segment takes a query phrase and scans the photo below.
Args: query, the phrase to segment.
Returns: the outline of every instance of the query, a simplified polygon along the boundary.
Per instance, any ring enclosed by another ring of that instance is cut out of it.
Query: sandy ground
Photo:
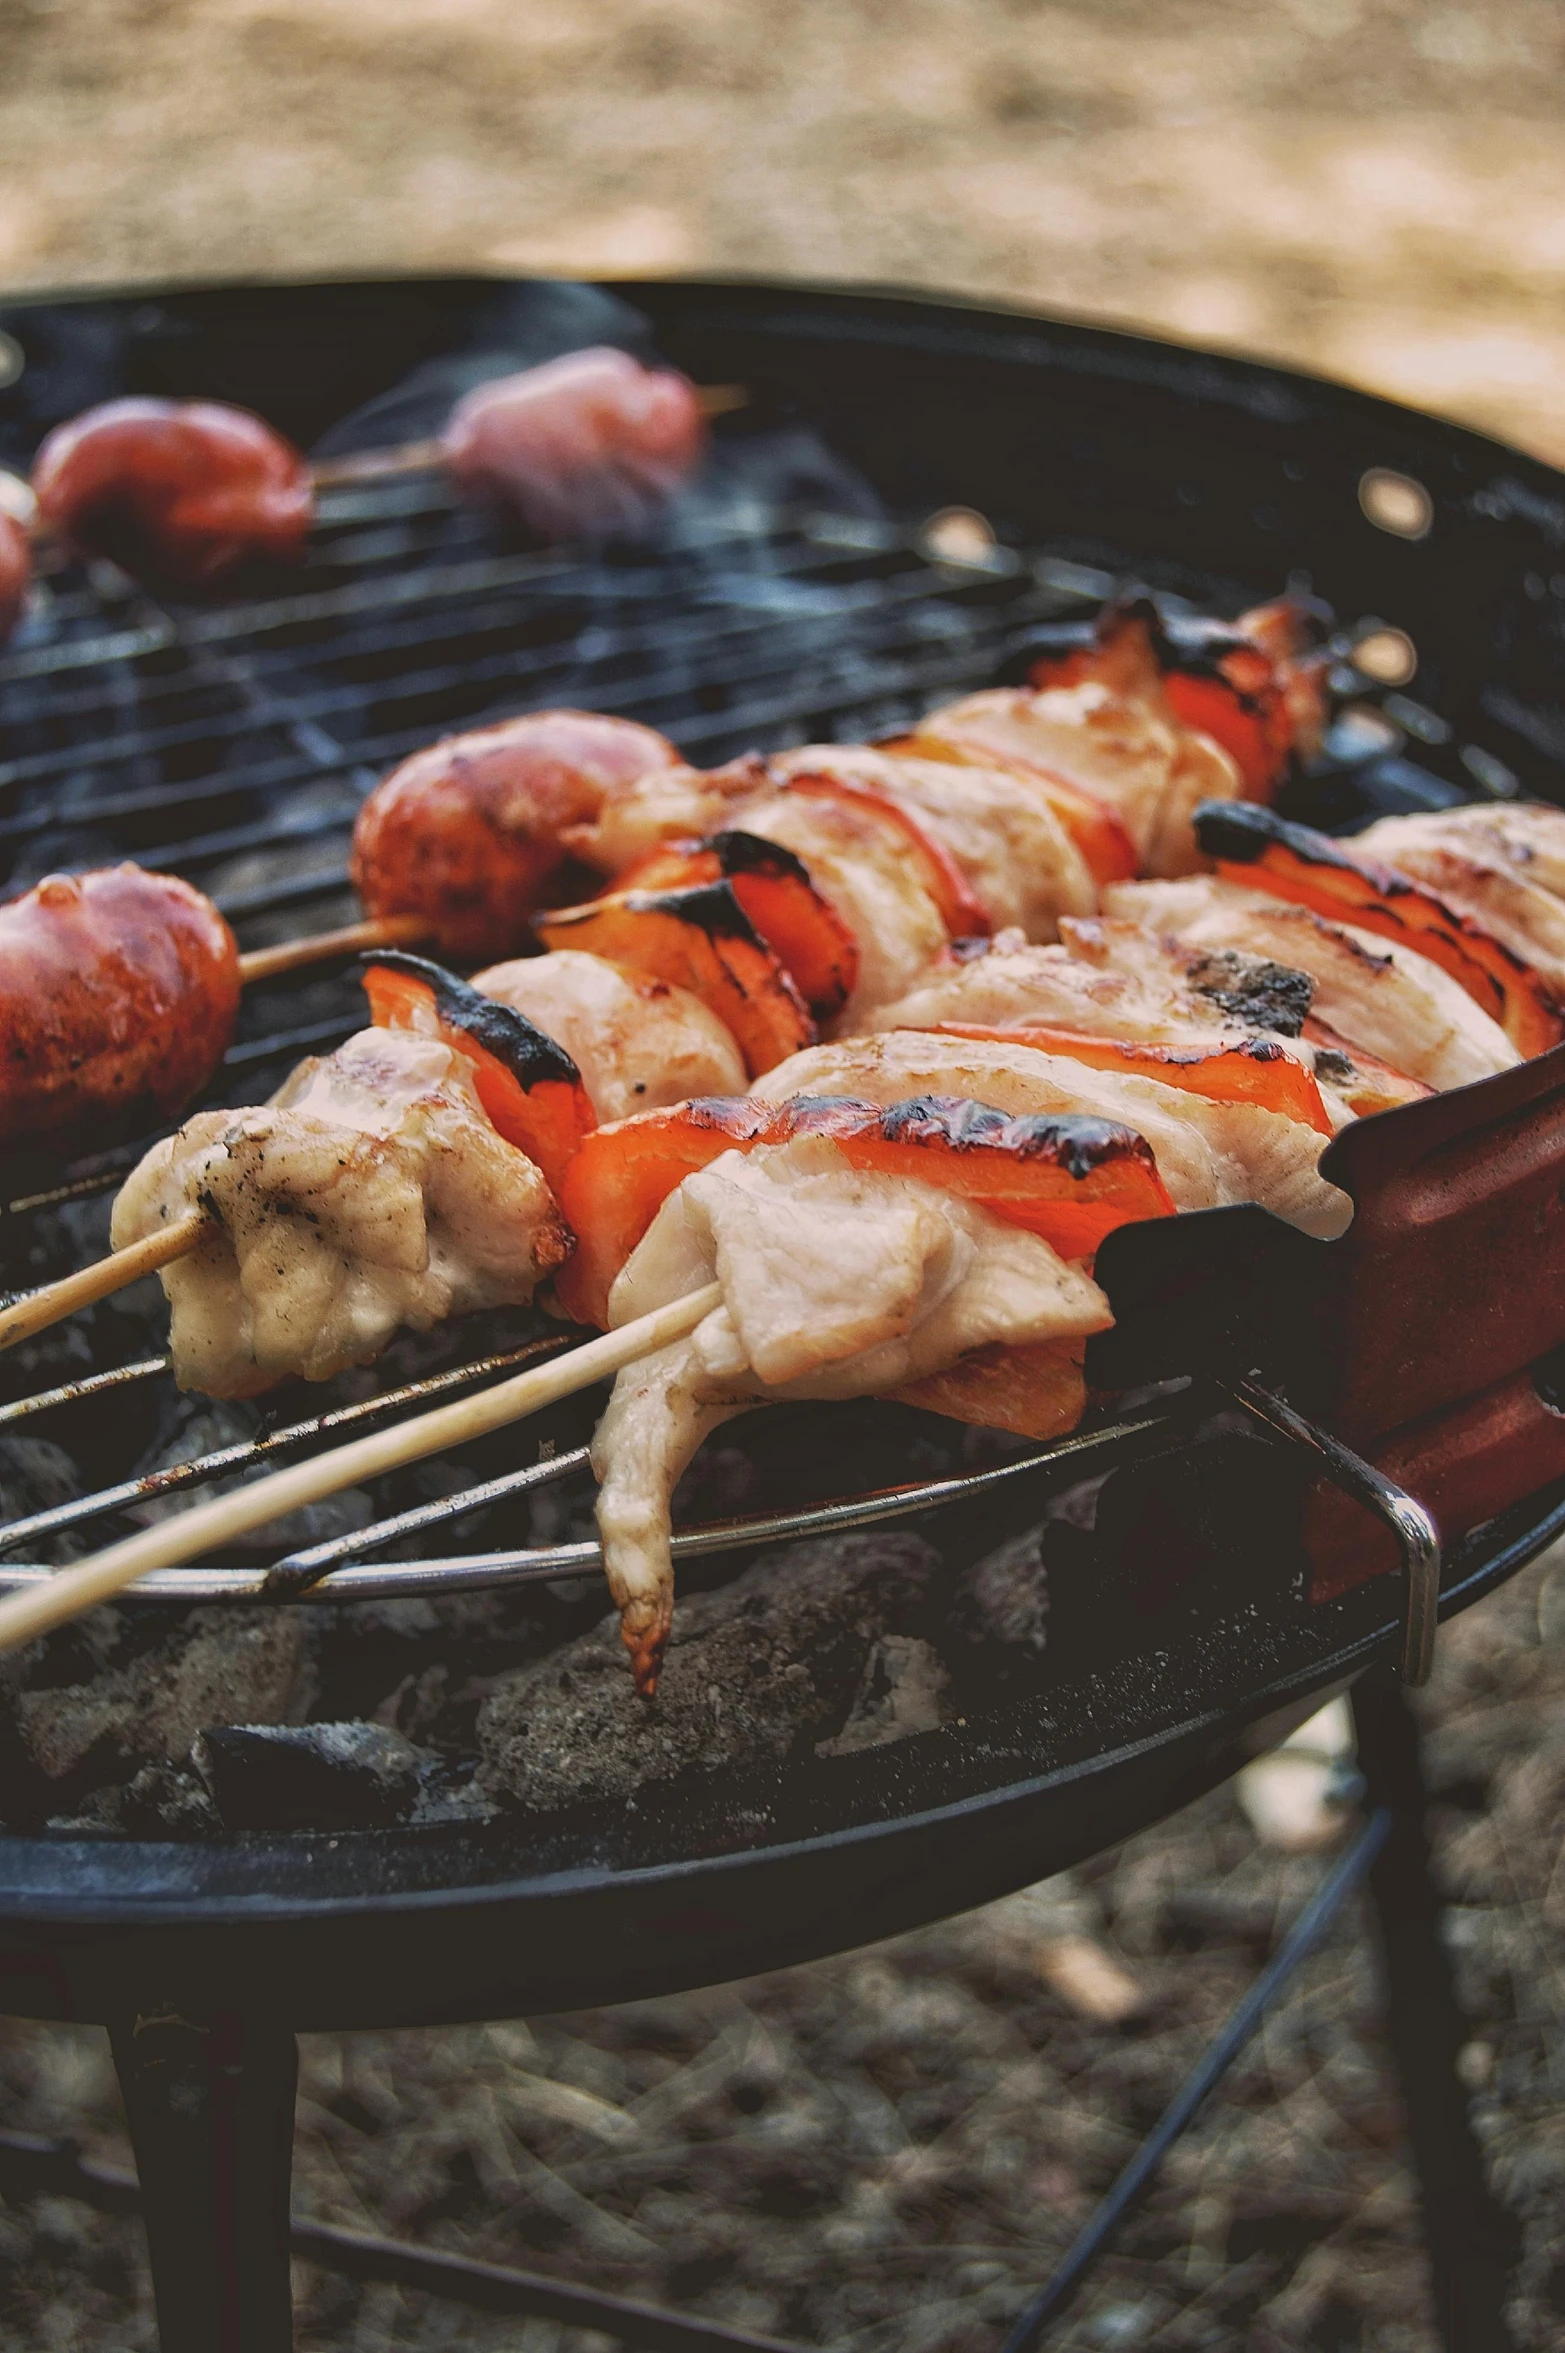
[[[0,283],[30,287],[238,274],[468,266],[623,272],[734,270],[951,286],[1282,355],[1484,424],[1565,462],[1565,16],[1542,0],[1467,9],[1396,0],[1174,0],[1037,7],[1028,0],[662,0],[0,0]],[[1226,1794],[1074,1880],[869,1955],[632,2012],[444,2035],[312,2040],[306,2054],[298,2194],[316,2213],[604,2281],[812,2343],[903,2353],[986,2346],[1062,2247],[1321,1866],[1261,1849]],[[1366,1960],[1349,1922],[1276,2017],[1059,2344],[1432,2353],[1412,2206]],[[1565,1592],[1559,1570],[1532,1575],[1457,1629],[1429,1704],[1442,1852],[1473,2033],[1466,2064],[1497,2179],[1528,2228],[1521,2338],[1542,2353],[1565,2329],[1562,1983]],[[0,2336],[19,2353],[136,2353],[154,2342],[135,2232],[50,2201],[0,2213]],[[301,2273],[301,2344],[320,2353],[444,2346],[560,2353],[559,2333]],[[0,2117],[119,2155],[117,2107],[100,2037],[12,2029],[0,2044]],[[1137,2015],[1116,2030],[1087,2022],[1044,1983],[1039,1954],[1061,1925],[1096,1936],[1137,1982]]]
[[[1565,460],[1565,18],[1551,0],[1499,0],[1465,9],[1406,0],[1105,0],[1075,7],[1014,0],[482,0],[0,0],[0,283],[33,286],[231,274],[472,265],[607,272],[737,270],[943,286],[1140,322],[1179,336],[1269,351],[1477,421]]]

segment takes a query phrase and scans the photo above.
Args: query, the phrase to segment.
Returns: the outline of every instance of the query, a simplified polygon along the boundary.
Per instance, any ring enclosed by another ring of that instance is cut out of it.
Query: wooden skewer
[[[198,1208],[158,1231],[103,1258],[87,1268],[30,1292],[8,1307],[0,1308],[0,1351],[10,1347],[75,1312],[102,1299],[189,1253],[195,1247],[208,1220]]]
[[[429,937],[432,927],[428,919],[413,913],[366,919],[351,925],[242,954],[238,960],[241,986],[269,979],[329,958],[385,947],[410,946]]]
[[[178,1564],[347,1487],[476,1439],[589,1386],[689,1332],[722,1301],[721,1285],[713,1283],[543,1365],[531,1368],[476,1394],[334,1449],[180,1514],[57,1573],[47,1584],[18,1591],[0,1601],[0,1655],[106,1601],[150,1571]]]

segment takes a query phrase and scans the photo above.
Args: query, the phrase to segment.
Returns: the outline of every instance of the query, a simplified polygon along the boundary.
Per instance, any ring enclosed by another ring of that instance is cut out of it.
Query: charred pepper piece
[[[561,1208],[578,1238],[578,1252],[558,1280],[561,1302],[581,1321],[605,1324],[612,1283],[667,1198],[685,1177],[727,1152],[814,1134],[830,1137],[853,1167],[912,1179],[952,1192],[1041,1237],[1066,1258],[1089,1258],[1106,1234],[1122,1223],[1175,1211],[1148,1144],[1131,1129],[1088,1115],[1012,1116],[958,1097],[920,1096],[885,1109],[847,1097],[799,1097],[774,1106],[743,1098],[708,1098],[604,1127],[584,1146],[560,1190]]]
[[[859,963],[858,945],[849,927],[813,886],[803,862],[785,847],[742,831],[726,830],[692,843],[671,843],[652,851],[619,878],[620,890],[665,890],[725,879],[760,936],[781,960],[815,1019],[823,1023],[841,1010],[857,982]]]
[[[500,1137],[528,1154],[558,1197],[565,1173],[583,1142],[596,1128],[596,1119],[576,1065],[564,1049],[511,1007],[488,998],[437,964],[402,951],[379,951],[361,975],[376,1027],[420,1030],[437,1035],[472,1064],[475,1087],[484,1111]]]
[[[1097,1069],[1146,1077],[1217,1102],[1249,1103],[1306,1124],[1328,1138],[1334,1131],[1314,1075],[1274,1040],[1255,1037],[1216,1047],[1187,1047],[1162,1042],[1110,1040],[1049,1023],[993,1027],[946,1021],[939,1025],[943,1034],[1024,1045],[1067,1057]]]
[[[1335,921],[1356,925],[1422,954],[1447,972],[1502,1028],[1523,1057],[1537,1055],[1565,1038],[1565,1019],[1539,976],[1470,917],[1456,913],[1430,890],[1369,859],[1358,859],[1331,837],[1249,804],[1205,803],[1196,813],[1197,838],[1225,879],[1300,904]]]

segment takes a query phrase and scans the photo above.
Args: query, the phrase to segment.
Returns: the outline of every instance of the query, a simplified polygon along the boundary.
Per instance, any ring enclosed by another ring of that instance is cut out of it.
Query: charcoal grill
[[[912,1740],[606,1820],[496,1821],[185,1844],[50,1833],[0,1843],[0,2007],[111,2025],[139,2146],[167,2347],[286,2344],[286,2158],[293,2030],[539,2012],[712,1981],[862,1943],[1038,1879],[1153,1821],[1234,1771],[1251,1725],[1395,1658],[1416,1679],[1441,1616],[1469,1606],[1565,1529],[1565,1053],[1349,1131],[1326,1169],[1358,1202],[1348,1238],[1316,1245],[1250,1209],[1121,1230],[1099,1259],[1118,1323],[1093,1349],[1094,1380],[1140,1401],[1061,1447],[877,1494],[686,1531],[686,1551],[744,1556],[778,1535],[913,1512],[969,1558],[1036,1513],[1050,1486],[1110,1471],[1084,1576],[1141,1603],[1107,1648],[1084,1610],[1047,1684]],[[749,395],[720,428],[727,487],[643,542],[589,554],[509,544],[426,475],[332,490],[303,577],[254,583],[197,610],[158,604],[105,569],[51,578],[43,612],[0,658],[0,858],[17,888],[48,868],[130,854],[213,887],[247,944],[344,919],[346,845],[356,803],[387,763],[442,730],[561,700],[648,719],[701,761],[813,737],[865,738],[1007,670],[1040,625],[1087,612],[1127,573],[1205,609],[1234,610],[1294,579],[1341,615],[1341,717],[1295,812],[1329,825],[1485,793],[1554,795],[1565,741],[1565,482],[1478,435],[1304,376],[1072,324],[946,303],[738,283],[616,286],[676,364]],[[21,368],[0,398],[0,459],[20,466],[47,427],[91,401],[134,390],[238,399],[308,442],[403,381],[522,345],[530,290],[475,279],[212,289],[11,304],[0,319]],[[570,1449],[292,1557],[334,1596],[384,1597],[591,1571],[588,1545],[443,1553],[441,1531],[582,1468]],[[268,1427],[260,1439],[42,1513],[4,1532],[0,1582],[47,1575],[26,1545],[462,1384],[536,1342]],[[348,976],[252,990],[213,1100],[247,1101],[363,1018]],[[0,1242],[19,1268],[42,1219],[90,1217],[142,1143],[65,1166],[15,1155],[5,1164]],[[76,1369],[1,1406],[0,1430],[107,1430],[166,1376],[152,1356]],[[260,1570],[220,1561],[162,1574],[154,1597],[253,1603]],[[1221,1493],[1238,1420],[1281,1450],[1238,1504]],[[1377,689],[1367,645],[1392,631],[1406,677]],[[193,2254],[191,2197],[227,2240]],[[1148,1598],[1149,1530],[1175,1566]]]

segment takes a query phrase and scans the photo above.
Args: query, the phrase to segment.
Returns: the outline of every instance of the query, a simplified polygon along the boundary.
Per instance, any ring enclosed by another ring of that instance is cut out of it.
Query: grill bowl
[[[65,585],[48,631],[0,655],[0,707],[26,734],[1,777],[0,849],[26,881],[35,862],[128,853],[220,878],[236,921],[310,929],[330,919],[354,799],[390,757],[480,713],[562,698],[648,717],[703,761],[767,743],[890,729],[939,694],[986,683],[1038,619],[1084,609],[1120,575],[1229,611],[1299,575],[1350,624],[1393,623],[1415,649],[1417,675],[1383,705],[1381,753],[1319,780],[1309,814],[1333,820],[1499,786],[1550,797],[1565,730],[1558,562],[1565,484],[1549,469],[1460,428],[1297,374],[1062,322],[899,297],[746,285],[634,285],[610,289],[650,319],[663,352],[698,378],[750,389],[734,439],[808,427],[874,488],[883,510],[788,514],[734,566],[696,567],[701,597],[647,620],[648,560],[632,552],[594,569],[489,542],[427,489],[342,495],[311,573],[183,614],[97,581]],[[1248,1582],[1212,1580],[1115,1640],[1062,1642],[1046,1688],[877,1753],[827,1760],[754,1787],[671,1792],[618,1819],[235,1839],[216,1846],[51,1836],[0,1842],[0,2005],[25,2014],[108,2017],[137,1995],[284,2008],[295,2025],[395,2023],[620,1999],[855,1945],[1036,1879],[1156,1818],[1234,1769],[1254,1721],[1340,1683],[1394,1639],[1398,1611],[1384,1582],[1307,1609],[1287,1526],[1255,1513]],[[524,294],[495,281],[222,288],[13,304],[0,313],[29,364],[0,402],[0,456],[17,465],[58,418],[121,391],[236,399],[307,440],[419,368],[504,342]],[[296,1056],[357,1026],[347,985],[252,1006],[222,1086],[242,1101]],[[1466,1606],[1565,1526],[1565,1488],[1544,1486],[1458,1545],[1447,1564],[1445,1609]],[[4,1229],[25,1233],[29,1193],[101,1190],[124,1160],[10,1168]],[[998,532],[992,558],[953,566],[920,546],[920,520],[950,506],[977,509]],[[1375,526],[1363,486],[1378,471],[1423,485],[1434,528],[1414,541]],[[319,844],[318,874],[236,882],[234,863],[275,843],[282,805],[293,842]],[[996,1522],[981,1510],[939,1528],[949,1558],[992,1545]]]

